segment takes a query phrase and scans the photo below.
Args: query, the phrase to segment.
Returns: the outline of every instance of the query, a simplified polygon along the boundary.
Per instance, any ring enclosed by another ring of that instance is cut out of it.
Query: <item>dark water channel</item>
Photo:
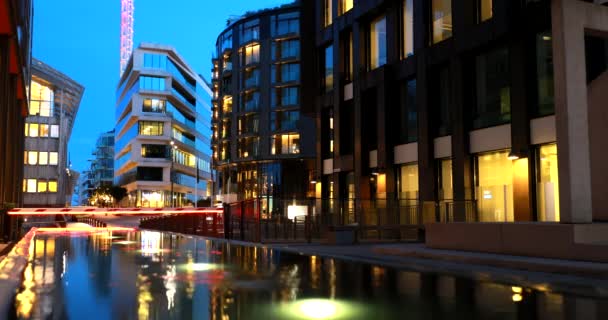
[[[143,231],[121,234],[37,235],[31,252],[33,261],[25,270],[23,287],[16,297],[15,312],[7,318],[28,319],[249,319],[546,319],[608,319],[608,301],[535,290],[490,282],[479,282],[447,275],[399,270],[326,258],[293,255],[267,249],[238,246],[197,238]]]

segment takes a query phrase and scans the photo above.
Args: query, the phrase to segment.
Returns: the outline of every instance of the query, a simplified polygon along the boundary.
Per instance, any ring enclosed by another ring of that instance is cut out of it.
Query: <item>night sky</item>
[[[76,120],[69,145],[69,150],[74,170],[81,171],[88,169],[87,159],[92,158],[91,153],[97,137],[100,133],[111,130],[114,126],[115,90],[119,75],[120,17],[120,0],[110,0],[89,1],[84,0],[34,0],[34,13],[33,56],[64,73],[85,87],[85,91]],[[227,18],[233,15],[241,15],[245,12],[292,2],[291,0],[238,0],[220,1],[198,0],[135,0],[135,23],[134,47],[143,42],[159,43],[173,46],[195,70],[209,80],[211,72],[211,58],[217,36],[225,27]]]

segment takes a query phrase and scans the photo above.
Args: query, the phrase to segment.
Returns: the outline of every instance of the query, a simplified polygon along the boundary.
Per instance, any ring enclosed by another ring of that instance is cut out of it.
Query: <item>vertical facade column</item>
[[[0,37],[0,154],[6,154],[6,144],[8,115],[7,114],[9,106],[8,101],[9,97],[8,84],[9,79],[8,74],[8,39],[5,37]],[[5,194],[8,184],[6,180],[5,160],[0,165],[0,205],[3,205],[6,200]]]
[[[555,105],[556,125],[556,136],[558,145],[560,216],[561,223],[592,223],[592,194],[590,160],[590,144],[586,76],[586,69],[580,66],[585,61],[584,34],[583,22],[587,13],[584,7],[585,3],[574,0],[551,0],[554,68]]]
[[[511,142],[512,150],[522,158],[514,161],[513,189],[514,221],[533,221],[533,186],[531,183],[534,177],[530,171],[530,167],[534,167],[534,158],[529,146],[530,144],[530,122],[528,112],[528,93],[526,71],[528,67],[526,56],[526,38],[524,32],[518,30],[523,27],[516,27],[517,29],[514,36],[509,39],[509,63],[511,78],[510,84],[511,108]]]
[[[452,137],[451,141],[452,151],[452,169],[454,212],[454,221],[466,221],[467,206],[466,202],[472,200],[473,181],[472,162],[472,158],[469,152],[469,142],[468,131],[465,124],[466,117],[464,95],[465,72],[461,58],[457,57],[453,57],[450,61],[450,70],[452,78],[453,106],[451,114],[452,118]]]
[[[364,165],[363,160],[370,157],[363,157],[362,134],[362,128],[363,120],[362,113],[363,109],[362,102],[362,95],[359,74],[362,69],[365,68],[365,61],[363,61],[365,54],[365,33],[358,22],[354,22],[353,27],[353,104],[352,104],[354,116],[354,135],[353,158],[353,168],[355,179],[355,198],[360,199],[362,195],[361,178],[363,175]],[[356,201],[355,212],[357,217],[362,211],[361,201]]]
[[[419,202],[422,206],[423,222],[430,222],[435,220],[436,183],[437,184],[434,156],[434,137],[432,129],[433,127],[431,107],[429,96],[429,81],[427,65],[425,55],[419,55],[417,61],[417,90],[416,92],[418,108],[418,166],[419,188]]]

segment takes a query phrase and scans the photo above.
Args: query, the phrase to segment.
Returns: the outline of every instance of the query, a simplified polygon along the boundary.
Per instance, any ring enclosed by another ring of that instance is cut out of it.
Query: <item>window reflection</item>
[[[372,70],[377,68],[386,64],[387,60],[386,24],[386,20],[385,16],[381,16],[373,21],[370,26],[369,53],[369,66]]]

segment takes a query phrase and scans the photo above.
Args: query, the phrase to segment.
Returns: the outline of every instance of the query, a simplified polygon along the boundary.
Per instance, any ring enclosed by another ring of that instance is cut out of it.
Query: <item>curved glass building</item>
[[[304,9],[298,1],[281,7],[250,13],[228,22],[228,27],[217,37],[213,74],[213,133],[214,167],[217,171],[216,195],[220,201],[231,202],[256,198],[261,200],[262,212],[279,214],[281,201],[306,198],[314,194],[314,185],[309,184],[314,178],[315,135],[314,110],[310,91],[309,71],[314,69],[312,54],[302,48],[312,48],[312,41],[303,25]]]

